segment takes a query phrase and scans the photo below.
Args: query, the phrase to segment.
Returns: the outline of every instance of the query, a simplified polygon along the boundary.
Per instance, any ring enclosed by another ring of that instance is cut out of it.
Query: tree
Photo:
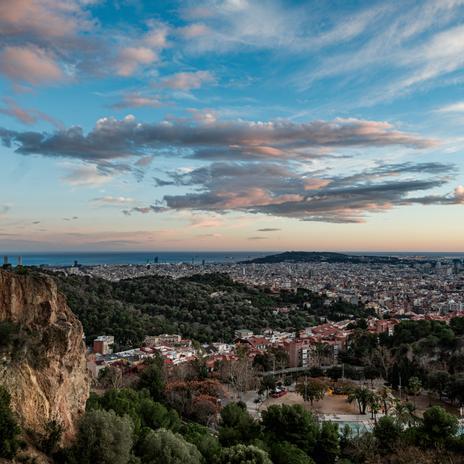
[[[98,379],[99,384],[104,388],[122,388],[122,373],[121,369],[115,366],[110,365],[102,370],[99,374]]]
[[[371,391],[365,387],[355,387],[353,391],[348,395],[348,402],[351,403],[355,401],[357,403],[360,414],[365,414],[371,395]]]
[[[314,460],[310,457],[304,452],[296,446],[290,443],[286,442],[278,442],[271,447],[271,456],[273,464],[314,464]]]
[[[422,388],[422,384],[421,380],[417,377],[413,376],[409,378],[408,384],[408,388],[409,392],[413,395],[413,398],[414,406],[416,401],[416,396],[420,394]]]
[[[181,432],[185,440],[195,445],[202,455],[206,463],[207,464],[216,464],[217,458],[221,451],[221,446],[218,440],[211,432],[209,428],[193,423],[186,423]]]
[[[164,398],[165,378],[162,365],[163,362],[161,358],[150,361],[147,366],[143,371],[142,371],[139,378],[138,387],[140,389],[146,388],[150,393],[153,400],[158,401],[162,400]]]
[[[251,416],[248,412],[244,403],[238,402],[240,403],[230,403],[223,408],[221,412],[221,418],[219,430],[219,441],[224,446],[232,446],[241,443],[249,443],[259,435],[260,429],[259,425]]]
[[[380,412],[382,405],[381,401],[381,397],[376,393],[371,391],[368,400],[368,406],[372,416],[370,417],[376,421],[377,414]]]
[[[18,448],[18,436],[20,433],[20,429],[15,420],[11,406],[11,397],[7,390],[2,386],[0,386],[0,458],[11,459],[14,457]]]
[[[456,335],[464,335],[464,317],[456,317],[450,320],[450,327]]]
[[[262,422],[264,429],[270,440],[281,441],[287,441],[297,446],[310,455],[314,448],[318,433],[318,427],[317,422],[314,416],[300,405],[287,405],[272,405],[262,413]]]
[[[142,440],[139,446],[139,454],[144,464],[182,464],[186,463],[193,464],[200,464],[202,457],[196,446],[186,441],[181,435],[172,433],[172,431],[164,429],[160,429],[156,431],[149,431]]]
[[[404,403],[400,401],[397,401],[394,406],[393,411],[393,415],[400,426],[405,426],[410,427],[417,423],[418,419],[415,413],[415,407],[413,403],[409,402]]]
[[[401,434],[402,429],[399,423],[389,416],[385,416],[380,418],[378,422],[375,424],[373,432],[376,439],[377,439],[379,448],[383,453],[387,453],[392,451],[396,446]]]
[[[319,464],[332,464],[336,462],[340,452],[340,445],[338,424],[327,421],[321,423],[316,445],[315,447],[314,454],[315,461]]]
[[[388,415],[390,409],[393,404],[394,404],[395,398],[390,387],[384,386],[378,392],[378,393],[382,407],[382,412],[386,415]]]
[[[276,380],[274,376],[272,375],[264,375],[261,380],[261,382],[260,387],[258,392],[261,396],[264,393],[266,393],[266,397],[268,397],[270,391],[274,390],[276,386]]]
[[[308,379],[305,377],[304,379],[300,379],[296,387],[298,393],[303,397],[304,401],[310,401],[311,406],[313,406],[313,402],[323,399],[326,391],[327,387],[321,380],[317,379]]]
[[[255,446],[251,445],[247,445],[239,444],[232,447],[223,449],[220,456],[219,461],[220,464],[272,464],[267,453],[261,449]]]
[[[159,428],[163,428],[177,431],[181,425],[181,421],[176,411],[171,409],[168,410],[163,404],[154,401],[149,398],[143,398],[140,403],[140,417],[141,417],[143,426],[151,428],[155,430]]]
[[[464,404],[464,373],[453,375],[447,386],[447,392],[449,396],[452,400],[457,402],[460,407]]]
[[[448,372],[441,370],[437,370],[439,371],[434,371],[430,373],[427,380],[429,389],[437,393],[441,401],[442,397],[450,380],[450,376]]]
[[[426,442],[431,445],[436,446],[443,445],[446,441],[457,433],[458,427],[458,421],[456,417],[448,413],[441,406],[434,406],[425,410],[423,417],[423,424],[421,430],[422,431]]]
[[[100,464],[126,464],[129,462],[132,445],[133,425],[131,420],[128,416],[120,417],[113,411],[98,410],[94,410],[86,413],[79,425],[78,435],[73,454],[76,456],[76,461],[82,464],[93,464],[98,462]]]

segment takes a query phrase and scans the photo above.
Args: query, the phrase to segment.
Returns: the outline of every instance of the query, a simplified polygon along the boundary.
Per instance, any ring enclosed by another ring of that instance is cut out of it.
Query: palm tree
[[[386,415],[388,415],[389,410],[393,404],[395,400],[395,398],[390,387],[384,386],[378,392],[382,406],[383,412]]]
[[[371,391],[368,400],[368,406],[371,413],[371,417],[376,423],[377,421],[377,414],[380,412],[382,404],[380,395],[376,393]]]
[[[410,402],[404,403],[400,401],[397,401],[394,406],[393,415],[395,416],[396,420],[401,426],[405,426],[410,427],[417,423],[418,419],[417,415],[415,413],[415,406]]]
[[[349,403],[356,401],[360,414],[366,414],[366,409],[368,405],[370,396],[371,396],[372,391],[365,387],[357,387],[349,394],[347,399]]]

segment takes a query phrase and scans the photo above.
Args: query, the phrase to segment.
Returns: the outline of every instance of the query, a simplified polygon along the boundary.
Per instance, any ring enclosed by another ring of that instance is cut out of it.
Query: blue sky
[[[339,1],[215,0],[154,2],[138,0],[17,0],[0,4],[0,251],[58,250],[281,250],[285,249],[368,250],[439,250],[460,251],[464,249],[463,125],[464,117],[464,0],[416,1]]]

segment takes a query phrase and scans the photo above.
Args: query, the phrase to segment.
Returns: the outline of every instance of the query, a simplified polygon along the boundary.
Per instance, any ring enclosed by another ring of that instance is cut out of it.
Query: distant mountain
[[[314,252],[292,251],[288,251],[283,253],[257,258],[247,261],[243,261],[242,264],[247,263],[265,264],[266,263],[307,263],[311,262],[348,263],[367,263],[394,264],[405,263],[409,260],[403,260],[396,257],[382,256],[364,256],[348,255],[340,253],[330,252]]]

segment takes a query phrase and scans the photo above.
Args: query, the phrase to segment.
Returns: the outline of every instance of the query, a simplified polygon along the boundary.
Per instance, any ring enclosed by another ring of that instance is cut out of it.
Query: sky
[[[464,0],[315,0],[189,0],[157,2],[146,0],[0,0],[0,251],[257,250],[412,251],[464,251]]]

